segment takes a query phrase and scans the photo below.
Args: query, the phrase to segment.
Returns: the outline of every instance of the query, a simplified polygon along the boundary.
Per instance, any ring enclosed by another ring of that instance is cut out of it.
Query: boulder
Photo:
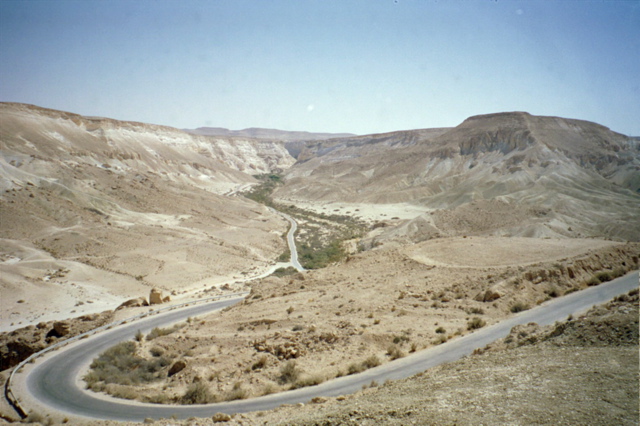
[[[155,288],[154,288],[150,290],[149,303],[151,305],[158,304],[162,304],[163,302],[162,293],[159,289]]]
[[[177,360],[171,367],[168,372],[168,377],[170,377],[178,373],[188,366],[184,360]]]
[[[477,294],[474,298],[474,300],[484,302],[490,302],[498,299],[502,297],[502,294],[498,291],[494,289],[490,289],[483,292],[481,292]]]
[[[136,307],[148,306],[149,305],[147,301],[144,297],[140,297],[138,298],[130,299],[126,301],[116,308],[116,310],[123,309],[123,308]]]
[[[167,303],[171,301],[171,299],[169,295],[166,296],[162,299],[163,303]]]
[[[212,416],[212,419],[214,423],[219,422],[227,422],[231,420],[231,416],[229,414],[218,412]]]
[[[68,335],[70,331],[70,324],[66,321],[58,321],[53,324],[53,328],[58,337],[62,337]]]

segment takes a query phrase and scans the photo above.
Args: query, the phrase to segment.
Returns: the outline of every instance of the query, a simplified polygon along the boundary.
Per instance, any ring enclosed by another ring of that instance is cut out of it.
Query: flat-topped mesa
[[[529,119],[531,115],[525,112],[507,112],[473,116],[467,119],[448,134],[443,135],[444,139],[455,141],[459,148],[459,154],[464,156],[496,151],[505,154],[515,150],[522,150],[533,145],[537,142],[529,127]]]
[[[608,163],[625,163],[631,159],[627,154],[633,141],[629,137],[612,131],[608,128],[599,124],[587,121],[550,116],[537,116],[524,112],[504,112],[498,113],[472,116],[443,136],[438,141],[449,146],[458,146],[460,155],[472,155],[495,151],[505,154],[515,150],[522,150],[536,145],[549,150],[561,152],[568,157],[578,161],[585,165],[591,165],[600,170]]]

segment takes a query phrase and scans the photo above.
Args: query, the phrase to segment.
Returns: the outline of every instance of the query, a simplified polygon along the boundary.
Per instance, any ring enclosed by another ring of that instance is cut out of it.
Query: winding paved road
[[[290,249],[290,262],[294,268],[295,268],[299,271],[304,271],[305,269],[301,265],[298,260],[297,249],[295,243],[295,233],[297,229],[297,222],[293,218],[288,215],[278,211],[277,212],[290,222],[291,226],[288,232],[287,237],[287,242]]]
[[[372,381],[382,382],[388,379],[405,378],[442,363],[451,362],[471,353],[474,349],[483,347],[497,339],[506,336],[514,325],[532,322],[547,325],[585,311],[594,305],[606,302],[639,286],[638,271],[607,283],[562,297],[516,315],[490,327],[485,328],[468,335],[358,374],[329,381],[317,386],[246,400],[206,405],[174,406],[137,403],[100,396],[84,390],[79,375],[92,359],[106,349],[123,340],[131,339],[139,329],[144,332],[158,326],[165,326],[187,318],[204,314],[239,302],[243,298],[238,298],[187,307],[118,327],[77,342],[58,352],[47,356],[27,371],[16,376],[26,381],[22,387],[26,395],[21,395],[22,401],[34,400],[51,408],[75,415],[91,418],[130,421],[141,421],[146,418],[170,418],[207,417],[219,412],[234,413],[267,410],[281,405],[307,401],[316,396],[334,396],[353,393]]]
[[[298,257],[297,250],[295,242],[295,233],[297,229],[297,222],[290,216],[282,212],[271,207],[268,207],[268,209],[277,214],[278,214],[290,222],[290,226],[291,225],[287,234],[287,242],[290,252],[290,265],[299,271],[303,271],[305,270],[299,262]]]

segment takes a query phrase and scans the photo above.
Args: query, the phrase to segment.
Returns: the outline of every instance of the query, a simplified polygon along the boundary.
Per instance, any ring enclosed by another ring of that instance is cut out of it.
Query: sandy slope
[[[256,180],[244,171],[258,173],[289,165],[293,161],[282,144],[264,141],[237,140],[190,135],[175,129],[143,124],[91,118],[24,105],[2,103],[0,108],[0,290],[3,294],[0,312],[0,330],[7,330],[44,320],[112,309],[128,298],[148,295],[152,286],[177,296],[265,272],[286,247],[281,235],[288,227],[287,222],[264,207],[237,196],[219,195],[252,185]]]

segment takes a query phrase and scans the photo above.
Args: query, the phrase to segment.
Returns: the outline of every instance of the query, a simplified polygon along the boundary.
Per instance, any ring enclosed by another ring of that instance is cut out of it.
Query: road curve
[[[299,271],[303,271],[305,270],[299,262],[298,258],[297,249],[295,243],[295,233],[297,229],[297,222],[290,216],[273,208],[269,207],[269,209],[275,213],[280,215],[290,222],[291,226],[287,234],[287,241],[290,251],[290,262],[293,267]]]
[[[382,382],[388,379],[405,378],[440,364],[456,360],[508,334],[512,326],[534,322],[544,326],[585,311],[594,305],[606,302],[639,286],[638,271],[612,281],[558,298],[516,315],[490,327],[483,328],[468,335],[358,374],[329,381],[320,385],[247,400],[205,405],[178,406],[135,403],[96,395],[81,389],[80,372],[97,355],[120,341],[132,338],[137,330],[146,331],[157,326],[163,326],[239,302],[242,298],[233,299],[188,307],[126,325],[80,341],[57,353],[46,357],[28,372],[20,374],[22,380],[26,380],[26,391],[39,403],[60,411],[89,418],[128,421],[141,421],[146,418],[170,418],[209,417],[217,412],[236,413],[267,410],[283,404],[305,402],[316,396],[335,396],[352,393],[373,381]]]
[[[297,222],[293,218],[286,214],[279,212],[282,216],[290,222],[291,226],[289,230],[287,235],[287,239],[288,245],[290,249],[290,262],[294,268],[295,268],[299,271],[303,271],[305,270],[299,262],[298,258],[297,249],[295,243],[295,233],[297,229]]]

